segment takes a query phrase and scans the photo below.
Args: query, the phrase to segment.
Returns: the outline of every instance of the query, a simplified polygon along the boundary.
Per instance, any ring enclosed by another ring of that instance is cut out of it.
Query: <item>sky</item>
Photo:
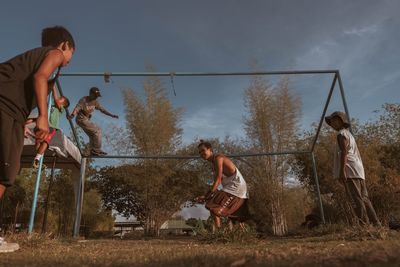
[[[400,1],[384,0],[343,0],[321,1],[317,0],[245,1],[224,0],[216,1],[173,0],[113,1],[35,1],[7,0],[2,2],[0,13],[0,63],[31,48],[40,46],[40,33],[42,28],[62,24],[73,34],[77,48],[71,63],[61,72],[145,72],[146,66],[151,65],[161,72],[228,72],[251,71],[250,62],[257,60],[260,69],[265,71],[323,69],[338,69],[341,74],[351,117],[363,122],[376,118],[375,111],[387,102],[399,102],[400,91],[397,87],[400,82],[400,35],[397,31],[400,27]],[[202,138],[231,136],[240,138],[244,135],[242,124],[245,111],[243,104],[243,90],[249,83],[249,77],[221,77],[183,78],[178,77],[173,80],[177,96],[173,94],[169,78],[163,79],[169,97],[174,105],[185,109],[181,124],[184,142],[189,142],[196,137]],[[69,97],[73,106],[93,86],[98,86],[102,92],[101,102],[108,110],[121,116],[120,121],[112,120],[100,114],[94,115],[94,121],[104,128],[111,122],[124,126],[124,112],[121,88],[131,88],[141,96],[141,78],[113,78],[113,83],[105,84],[102,78],[80,78],[62,77],[60,81],[65,94]],[[299,127],[307,130],[311,124],[319,121],[332,79],[329,75],[290,76],[292,89],[302,99],[302,115]],[[336,90],[327,112],[343,108]],[[271,83],[282,77],[269,77]],[[65,120],[62,125],[68,130]]]

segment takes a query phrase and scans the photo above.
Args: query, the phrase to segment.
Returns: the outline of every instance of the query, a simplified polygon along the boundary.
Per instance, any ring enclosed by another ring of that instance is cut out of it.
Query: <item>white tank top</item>
[[[238,169],[236,167],[236,169],[235,173],[231,176],[230,177],[226,177],[224,176],[221,183],[222,187],[222,191],[229,193],[240,198],[244,198],[246,199],[248,198],[247,189],[247,185],[242,175]]]
[[[347,159],[345,169],[346,178],[358,178],[365,179],[365,175],[363,165],[359,151],[357,145],[353,136],[348,129],[343,129],[339,131],[338,136],[340,135],[344,137],[348,142],[346,147],[347,155]],[[341,160],[340,162],[341,152],[338,143],[335,150],[334,165],[334,174],[335,178],[339,178],[340,172],[340,168]]]

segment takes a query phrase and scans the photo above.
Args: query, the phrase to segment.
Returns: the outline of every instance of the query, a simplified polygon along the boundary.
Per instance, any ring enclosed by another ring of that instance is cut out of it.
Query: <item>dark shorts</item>
[[[221,217],[227,217],[240,220],[242,219],[244,220],[247,216],[247,199],[243,199],[223,191],[216,191],[210,199],[206,201],[205,207],[210,210],[211,214]]]
[[[10,186],[13,184],[16,177],[20,169],[20,160],[23,148],[24,142],[24,136],[23,125],[5,112],[0,109],[0,184],[6,186]]]

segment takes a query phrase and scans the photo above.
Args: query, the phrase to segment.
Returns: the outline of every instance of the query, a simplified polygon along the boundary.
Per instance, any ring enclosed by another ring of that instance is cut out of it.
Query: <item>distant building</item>
[[[121,238],[127,233],[131,232],[135,230],[143,230],[143,223],[139,221],[125,221],[123,222],[115,222],[114,225],[114,229],[115,233],[121,236]]]
[[[160,228],[160,232],[164,234],[170,234],[179,235],[190,234],[194,232],[194,227],[190,226],[191,225],[186,224],[185,220],[180,220],[174,219],[176,220],[168,220],[164,222]]]

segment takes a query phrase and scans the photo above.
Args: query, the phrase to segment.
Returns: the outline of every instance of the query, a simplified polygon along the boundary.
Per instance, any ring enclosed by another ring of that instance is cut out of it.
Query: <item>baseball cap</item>
[[[101,97],[101,94],[99,88],[95,87],[91,87],[89,92],[90,94],[94,94],[100,97]]]

